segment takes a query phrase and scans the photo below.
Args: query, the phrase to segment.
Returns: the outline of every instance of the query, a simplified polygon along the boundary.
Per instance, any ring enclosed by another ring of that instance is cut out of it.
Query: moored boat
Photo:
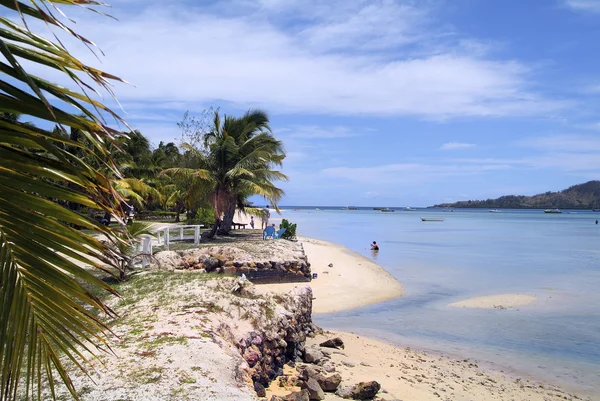
[[[545,212],[543,213],[552,214],[561,214],[562,212],[558,209],[547,209],[543,211]]]
[[[382,211],[380,212],[395,212],[395,210],[394,209],[384,208],[379,209]]]
[[[490,209],[489,212],[492,213],[500,213],[502,212],[498,209]]]
[[[443,222],[444,220],[443,218],[435,217],[421,217],[421,221],[424,222]]]

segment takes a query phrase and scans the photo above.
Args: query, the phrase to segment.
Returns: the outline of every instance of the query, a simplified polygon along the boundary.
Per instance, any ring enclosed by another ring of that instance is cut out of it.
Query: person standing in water
[[[375,242],[377,241],[373,241],[371,245],[371,250],[376,251],[380,250],[379,249],[379,247],[377,243]]]
[[[270,216],[270,212],[267,206],[266,205],[263,209],[263,214],[261,218],[261,229],[265,229],[268,225],[269,218]]]

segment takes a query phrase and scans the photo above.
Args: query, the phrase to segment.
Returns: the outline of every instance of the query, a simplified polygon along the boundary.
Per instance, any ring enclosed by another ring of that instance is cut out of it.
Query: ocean
[[[455,209],[451,212],[438,209],[397,210],[392,214],[365,208],[343,211],[341,207],[283,207],[282,217],[298,224],[298,234],[340,244],[372,260],[384,268],[403,284],[406,295],[395,300],[347,311],[314,316],[315,322],[322,327],[355,332],[399,345],[439,352],[458,359],[471,358],[505,371],[513,371],[522,376],[546,380],[572,390],[600,395],[600,224],[595,224],[600,214],[590,211],[565,211],[561,214],[546,214],[539,210],[503,210],[499,213],[491,213],[486,209]],[[473,297],[509,293],[533,294],[539,298],[527,307],[503,310],[487,310],[452,308],[448,304]],[[442,217],[444,222],[422,222],[420,217]],[[381,249],[376,253],[370,251],[369,244],[376,240]]]

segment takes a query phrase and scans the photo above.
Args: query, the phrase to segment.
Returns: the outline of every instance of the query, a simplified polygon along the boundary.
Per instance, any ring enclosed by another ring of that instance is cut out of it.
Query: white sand
[[[500,295],[496,295],[477,297],[449,304],[450,307],[487,309],[504,309],[525,306],[530,304],[536,300],[536,296],[521,294],[504,294]]]
[[[300,238],[311,266],[311,271],[318,274],[318,278],[314,280],[309,284],[312,288],[314,296],[313,307],[313,313],[326,313],[349,309],[393,299],[403,295],[402,285],[385,270],[368,259],[339,245],[323,241],[305,238]],[[286,292],[298,285],[297,283],[288,283],[284,284],[275,284],[257,285],[258,290],[262,292]],[[330,262],[334,267],[329,267]]]

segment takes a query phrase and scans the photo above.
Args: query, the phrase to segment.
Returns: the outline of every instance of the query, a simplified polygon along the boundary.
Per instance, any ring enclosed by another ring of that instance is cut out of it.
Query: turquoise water
[[[302,208],[294,212],[293,207],[283,211],[283,217],[297,223],[299,234],[341,244],[381,265],[403,284],[406,295],[396,300],[344,312],[315,316],[316,323],[327,328],[358,332],[405,346],[411,346],[494,363],[497,367],[549,380],[572,389],[600,394],[600,225],[594,224],[600,213],[581,211],[559,214],[546,214],[538,210],[518,210],[490,213],[486,210],[456,210],[452,212],[430,209],[384,213],[380,211]],[[538,300],[530,306],[505,310],[483,310],[450,308],[447,304],[472,297],[508,293],[524,293],[538,296]],[[444,222],[421,222],[421,217],[444,217]],[[382,249],[375,254],[367,248],[374,239]]]

